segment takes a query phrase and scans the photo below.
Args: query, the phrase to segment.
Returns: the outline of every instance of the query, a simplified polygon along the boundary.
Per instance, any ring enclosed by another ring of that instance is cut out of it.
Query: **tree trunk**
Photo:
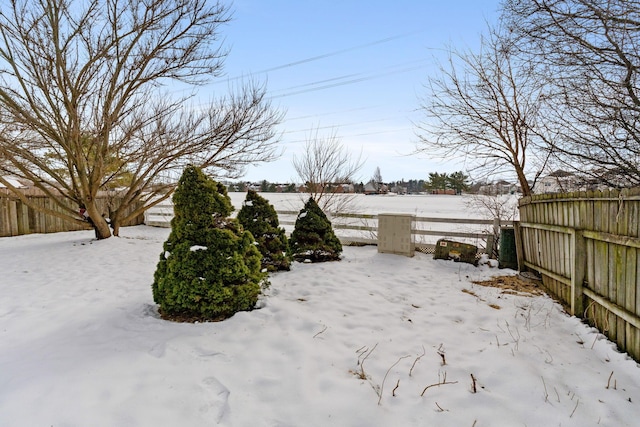
[[[115,236],[119,237],[120,221],[117,219],[111,219],[111,223],[110,225],[113,230],[113,236]]]
[[[98,240],[105,239],[111,237],[111,231],[109,225],[105,219],[100,213],[94,201],[90,203],[88,203],[86,208],[89,215],[90,221],[95,231],[95,235]]]
[[[520,183],[522,196],[526,197],[531,195],[531,188],[522,169],[518,167],[516,167],[517,174],[519,183]]]
[[[100,240],[105,239],[111,237],[111,230],[109,226],[104,217],[99,216],[98,220],[94,222],[94,227],[96,234],[96,238]]]

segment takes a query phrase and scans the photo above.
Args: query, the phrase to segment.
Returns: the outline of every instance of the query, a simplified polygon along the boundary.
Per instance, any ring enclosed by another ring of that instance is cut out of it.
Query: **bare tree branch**
[[[508,172],[515,174],[524,195],[530,194],[532,185],[527,181],[527,174],[545,166],[545,155],[540,156],[539,146],[548,138],[539,125],[540,115],[539,101],[544,95],[542,83],[533,72],[514,55],[510,39],[493,30],[482,42],[482,49],[479,53],[451,50],[448,64],[441,66],[439,75],[430,78],[422,107],[426,117],[419,127],[421,132],[419,150],[441,158],[463,158],[469,169],[485,176]]]
[[[115,196],[109,214],[115,235],[120,225],[171,194],[180,172],[188,163],[203,168],[220,177],[240,176],[247,165],[275,159],[278,140],[273,128],[283,117],[265,98],[265,86],[252,82],[205,106],[190,106],[189,102],[195,94],[194,87],[208,82],[219,74],[227,53],[220,41],[220,28],[231,20],[227,8],[218,2],[206,0],[36,0],[12,0],[0,12],[0,173],[13,175],[30,181],[46,194],[64,198],[87,210],[100,238],[110,237],[111,232],[95,201],[99,192],[108,191]],[[192,92],[176,97],[162,88],[169,82],[177,82]],[[68,208],[61,215],[68,219],[77,219],[77,213]]]
[[[293,157],[293,165],[296,172],[306,187],[307,191],[324,212],[344,212],[353,199],[352,195],[344,194],[339,187],[343,184],[352,184],[355,180],[355,176],[362,167],[363,163],[361,154],[356,158],[343,146],[334,130],[328,137],[319,136],[317,129],[314,134],[307,139],[304,153],[299,157]]]
[[[565,166],[611,186],[640,185],[640,2],[633,0],[612,0],[599,2],[590,0],[507,0],[503,6],[504,21],[513,35],[519,38],[518,46],[553,88],[552,95],[546,100],[549,126],[561,131],[550,143],[558,158]]]

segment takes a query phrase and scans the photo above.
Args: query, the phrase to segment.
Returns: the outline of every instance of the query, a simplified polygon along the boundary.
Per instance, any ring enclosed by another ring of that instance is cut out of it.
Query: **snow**
[[[418,252],[414,258],[378,253],[375,247],[345,247],[342,261],[312,264],[294,263],[291,271],[271,274],[268,292],[259,302],[260,309],[240,313],[220,323],[177,324],[159,319],[151,292],[152,277],[169,229],[140,226],[120,229],[123,237],[94,242],[91,231],[0,238],[1,303],[0,308],[0,426],[266,426],[608,426],[635,426],[640,418],[640,373],[639,366],[593,329],[568,315],[551,298],[507,295],[497,288],[482,287],[471,282],[514,271],[438,260]],[[476,393],[472,392],[472,374],[476,381]]]
[[[16,188],[25,188],[25,187],[18,179],[11,177],[5,176],[4,179],[12,186]],[[7,186],[2,183],[0,183],[0,188],[7,188]]]
[[[347,201],[343,207],[345,211],[370,214],[391,213],[403,213],[429,217],[454,218],[493,219],[495,215],[483,205],[502,204],[502,210],[512,216],[517,216],[517,205],[518,197],[510,195],[496,197],[484,197],[489,200],[485,204],[477,202],[484,196],[464,195],[459,196],[445,195],[380,195],[344,194],[343,196]],[[259,194],[271,203],[277,211],[300,211],[310,196],[304,193],[275,193],[265,192]],[[237,209],[241,208],[246,197],[246,192],[229,192],[232,203]]]

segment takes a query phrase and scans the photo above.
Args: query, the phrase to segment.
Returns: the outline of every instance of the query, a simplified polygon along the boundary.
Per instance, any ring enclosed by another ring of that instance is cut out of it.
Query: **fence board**
[[[578,316],[584,317],[636,360],[640,360],[640,279],[638,275],[640,268],[640,188],[622,191],[582,192],[560,195],[538,195],[522,199],[520,203],[521,230],[524,264],[542,274],[543,284]],[[580,253],[573,249],[571,239],[578,238],[578,234],[583,237]],[[581,287],[585,296],[584,306],[579,296]],[[583,279],[573,278],[579,274]]]
[[[21,201],[11,198],[6,194],[0,194],[0,237],[5,237],[35,233],[48,233],[66,231],[75,231],[85,229],[89,226],[82,223],[64,220],[55,216],[51,216],[36,209],[32,209]],[[31,203],[44,208],[61,212],[64,211],[56,203],[46,196],[40,195],[27,195]],[[108,197],[98,198],[99,209],[106,212],[109,201]],[[142,224],[144,219],[143,214],[122,225],[124,226]]]

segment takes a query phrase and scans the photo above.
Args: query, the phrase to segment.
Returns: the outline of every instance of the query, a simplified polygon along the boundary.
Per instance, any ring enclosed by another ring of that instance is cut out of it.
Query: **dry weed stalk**
[[[412,372],[415,366],[420,359],[426,354],[426,350],[424,346],[424,345],[422,346],[423,352],[423,353],[416,358],[413,363],[409,372],[409,373],[410,378],[412,376]]]
[[[400,379],[398,379],[396,385],[392,391],[392,396],[395,397],[395,392],[399,387]]]
[[[319,332],[314,335],[313,338],[315,338],[322,334],[323,333],[327,330],[327,326],[325,325],[324,324],[324,328]]]
[[[570,418],[572,418],[579,404],[580,400],[581,399],[577,399],[576,404],[571,414],[570,413]]]
[[[446,363],[445,352],[443,348],[443,344],[440,344],[439,349],[438,347],[437,354],[441,357],[442,361],[441,364],[442,366],[446,365]]]
[[[439,411],[439,412],[443,412],[448,411],[447,409],[443,409],[436,401],[435,404],[437,407]]]
[[[457,384],[458,382],[459,381],[447,382],[446,379],[446,372],[443,373],[442,377],[441,379],[441,374],[439,371],[438,375],[439,379],[438,383],[432,384],[425,387],[422,392],[420,396],[423,397],[428,388],[449,384]]]
[[[606,389],[609,389],[611,385],[611,380],[613,376],[614,372],[613,370],[609,376],[607,383]],[[613,388],[614,390],[617,389],[617,380],[614,379],[614,383]]]
[[[471,387],[472,393],[477,393],[477,380],[474,376],[473,374],[470,374],[472,382],[472,389]]]
[[[515,344],[515,350],[518,351],[519,346],[519,342],[521,338],[519,331],[517,327],[515,327],[515,336],[511,329],[509,323],[505,320],[506,327],[508,332]]]
[[[360,372],[358,375],[359,378],[364,380],[367,379],[367,376],[364,369],[364,363],[367,359],[377,347],[378,343],[373,347],[369,350],[367,346],[361,348],[355,352],[359,353],[357,365],[360,366]]]
[[[404,356],[403,356],[398,359],[386,372],[383,378],[382,384],[381,384],[378,395],[379,397],[378,402],[378,406],[379,404],[380,406],[383,393],[384,385],[387,377],[390,371],[402,360],[411,356],[410,355]]]

